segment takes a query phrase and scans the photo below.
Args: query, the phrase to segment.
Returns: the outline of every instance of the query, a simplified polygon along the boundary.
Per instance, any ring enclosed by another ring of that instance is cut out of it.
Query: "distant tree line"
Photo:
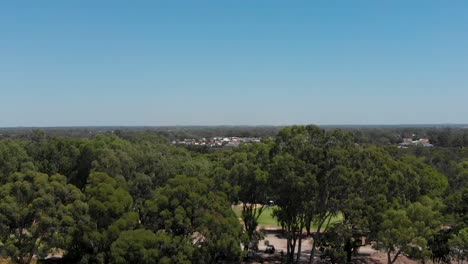
[[[48,136],[55,137],[90,138],[103,134],[114,134],[120,137],[127,137],[133,134],[149,133],[156,134],[169,140],[192,138],[196,139],[218,137],[250,137],[271,138],[276,136],[283,127],[281,126],[170,126],[166,127],[82,127],[44,128]],[[341,129],[352,134],[354,142],[360,144],[394,145],[402,142],[402,138],[411,138],[415,139],[428,138],[433,145],[440,147],[468,147],[468,129],[461,126],[445,127],[428,127],[380,126],[363,127],[355,126],[343,126],[342,128],[328,127],[323,127],[324,130],[328,130]],[[0,128],[0,138],[30,138],[36,129],[32,128]]]
[[[266,138],[275,136],[283,127],[277,126],[168,126],[166,127],[163,126],[159,127],[58,127],[42,128],[49,136],[60,137],[85,138],[91,138],[101,134],[116,134],[120,136],[125,135],[147,133],[157,134],[170,140],[176,139],[195,138],[230,137],[234,136],[241,137],[259,137]],[[28,138],[32,136],[36,128],[25,128],[19,127],[17,128],[0,128],[0,138]]]
[[[350,129],[349,131],[354,134],[355,142],[361,144],[370,144],[389,145],[401,143],[403,138],[411,138],[413,139],[428,138],[432,144],[438,147],[468,147],[468,128],[419,128],[410,127],[406,128],[377,128],[355,129]]]

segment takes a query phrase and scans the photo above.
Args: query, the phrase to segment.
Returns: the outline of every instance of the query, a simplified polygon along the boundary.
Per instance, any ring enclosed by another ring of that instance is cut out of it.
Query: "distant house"
[[[238,142],[230,142],[224,145],[226,147],[237,147],[241,144]]]
[[[411,146],[409,145],[418,146],[429,147],[433,147],[433,144],[431,144],[429,139],[428,138],[424,138],[416,140],[412,140],[412,138],[403,138],[403,142],[399,144],[400,147]]]
[[[213,148],[232,147],[237,147],[241,144],[252,143],[256,143],[261,142],[261,138],[238,137],[214,137],[212,138],[203,138],[199,139],[193,138],[188,138],[181,140],[173,140],[171,144],[178,145],[183,145],[188,146],[192,145],[197,146],[208,146]]]
[[[431,147],[434,145],[430,144],[429,139],[425,138],[422,139],[420,139],[412,142],[414,143],[412,144],[426,147]]]
[[[403,142],[398,145],[403,146],[412,145],[413,143],[413,142],[412,138],[403,138]]]

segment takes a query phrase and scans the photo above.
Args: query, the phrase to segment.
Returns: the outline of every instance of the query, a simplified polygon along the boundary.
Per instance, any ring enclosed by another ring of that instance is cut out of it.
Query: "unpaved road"
[[[267,227],[265,230],[265,236],[264,240],[261,240],[259,244],[259,251],[263,252],[266,247],[265,241],[268,241],[269,244],[274,246],[276,250],[276,256],[280,256],[279,255],[282,250],[285,254],[287,250],[287,240],[280,229],[275,228],[271,227]],[[370,245],[366,245],[359,249],[359,256],[354,263],[371,264],[387,264],[387,257],[385,252],[374,250]],[[302,240],[302,244],[301,248],[303,263],[307,262],[311,248],[312,244],[311,238],[306,238]],[[417,264],[417,262],[408,258],[404,256],[399,256],[395,264]],[[264,263],[279,263],[278,261],[270,260],[271,261],[266,260]],[[265,258],[269,255],[264,254]]]

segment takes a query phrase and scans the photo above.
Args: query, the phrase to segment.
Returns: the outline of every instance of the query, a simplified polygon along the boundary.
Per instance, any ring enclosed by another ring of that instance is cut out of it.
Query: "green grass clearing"
[[[259,219],[259,225],[262,226],[266,226],[279,227],[279,225],[277,221],[273,216],[273,211],[275,207],[276,206],[266,206],[266,207],[263,211]],[[238,218],[241,219],[242,211],[242,207],[241,205],[237,205],[233,207],[233,210]]]
[[[263,211],[259,219],[259,226],[262,227],[280,227],[275,217],[273,217],[273,209],[277,207],[273,206],[267,206]],[[238,218],[241,220],[242,209],[242,205],[237,205],[233,207],[233,210]],[[343,217],[341,213],[331,218],[330,224],[332,224],[343,220]],[[316,225],[313,225],[314,229],[316,228]]]

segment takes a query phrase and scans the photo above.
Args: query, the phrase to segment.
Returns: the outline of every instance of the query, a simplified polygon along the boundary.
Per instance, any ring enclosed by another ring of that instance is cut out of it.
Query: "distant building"
[[[433,147],[434,145],[429,142],[431,141],[427,138],[424,138],[416,140],[412,140],[412,138],[403,138],[403,142],[399,144],[400,148],[406,148],[406,146],[411,146],[409,145],[418,146],[429,147]]]
[[[204,138],[198,139],[192,138],[188,138],[181,140],[173,140],[171,144],[178,145],[185,145],[204,146],[208,146],[213,148],[232,147],[237,147],[241,144],[257,143],[261,142],[261,138],[247,137],[215,137],[211,138]]]
[[[237,147],[241,144],[238,142],[230,142],[226,144],[225,147]]]

